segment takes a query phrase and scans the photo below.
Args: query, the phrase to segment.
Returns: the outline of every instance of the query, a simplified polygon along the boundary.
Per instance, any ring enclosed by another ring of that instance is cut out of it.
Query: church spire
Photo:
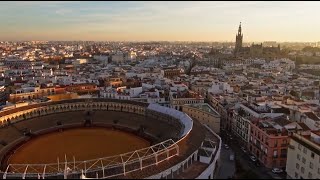
[[[240,23],[238,31],[238,34],[241,34],[241,21]]]
[[[242,43],[243,37],[241,26],[241,21],[239,27],[238,31],[238,35],[237,33],[236,37],[235,52],[234,50],[235,54],[236,54],[241,51],[242,47]]]

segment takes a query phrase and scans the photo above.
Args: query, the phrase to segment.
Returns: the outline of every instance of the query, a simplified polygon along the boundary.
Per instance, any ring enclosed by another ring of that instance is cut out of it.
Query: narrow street
[[[241,150],[241,146],[239,145],[238,144],[234,137],[232,139],[228,138],[224,135],[222,135],[223,139],[223,144],[229,144],[227,145],[231,148],[227,151],[234,152],[235,156],[235,160],[237,160],[239,161],[242,168],[247,171],[252,171],[256,174],[258,175],[259,179],[285,179],[286,176],[285,173],[281,174],[276,174],[272,173],[272,169],[269,169],[265,167],[261,164],[260,168],[256,166],[254,162],[250,159],[248,152],[246,152],[246,153]],[[221,153],[221,157],[223,157],[223,156]],[[225,150],[224,146],[223,149]]]
[[[230,149],[226,150],[223,146],[221,150],[220,160],[220,164],[221,164],[217,171],[216,176],[215,174],[215,179],[227,179],[233,176],[235,172],[235,163],[234,159],[232,162],[230,159],[230,155],[235,153]]]

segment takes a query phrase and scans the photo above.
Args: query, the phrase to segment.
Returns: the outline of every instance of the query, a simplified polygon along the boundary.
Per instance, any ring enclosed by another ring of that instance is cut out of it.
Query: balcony
[[[280,157],[283,158],[287,158],[287,154],[281,154]]]
[[[275,144],[274,147],[275,148],[279,145]]]
[[[289,148],[294,150],[295,148],[296,147],[292,145],[288,145]]]
[[[281,144],[281,147],[287,147],[289,145],[287,144]]]

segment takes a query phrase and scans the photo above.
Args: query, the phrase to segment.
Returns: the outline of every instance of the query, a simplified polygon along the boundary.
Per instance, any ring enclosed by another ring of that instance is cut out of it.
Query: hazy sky
[[[214,41],[235,41],[235,36],[240,20],[242,23],[244,37],[244,41],[320,41],[320,2],[275,2],[244,2],[207,2],[203,1],[183,2],[91,2],[57,2],[49,1],[47,2],[0,2],[0,41],[11,40],[94,40],[109,41],[135,40],[142,41],[149,40]]]

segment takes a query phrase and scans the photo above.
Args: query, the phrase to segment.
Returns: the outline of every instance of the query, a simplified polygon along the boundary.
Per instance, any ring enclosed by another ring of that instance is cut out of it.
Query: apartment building
[[[287,163],[286,170],[288,178],[295,179],[320,179],[320,131],[314,131],[309,134],[302,134],[294,133],[291,138],[288,150],[288,156]]]
[[[204,103],[204,98],[200,95],[199,94],[192,91],[186,90],[184,91],[170,92],[169,99],[170,103],[170,107],[175,109],[178,110],[182,111],[182,106],[186,104],[193,104]]]
[[[45,97],[49,95],[51,95],[55,94],[55,88],[53,87],[26,87],[28,88],[23,88],[17,89],[16,88],[15,93],[10,94],[9,99],[9,101],[14,103],[19,101],[26,100],[37,99]]]
[[[182,106],[182,111],[189,115],[189,116],[198,120],[203,124],[205,124],[210,128],[216,133],[220,133],[220,114],[212,108],[209,104],[205,103],[200,103],[198,104],[194,104],[186,105]]]
[[[262,120],[258,120],[251,123],[250,135],[250,139],[248,145],[249,150],[262,164],[268,168],[282,168],[286,166],[287,150],[288,145],[289,141],[289,133],[297,129],[297,123],[293,123],[284,117],[280,117],[275,119]]]

